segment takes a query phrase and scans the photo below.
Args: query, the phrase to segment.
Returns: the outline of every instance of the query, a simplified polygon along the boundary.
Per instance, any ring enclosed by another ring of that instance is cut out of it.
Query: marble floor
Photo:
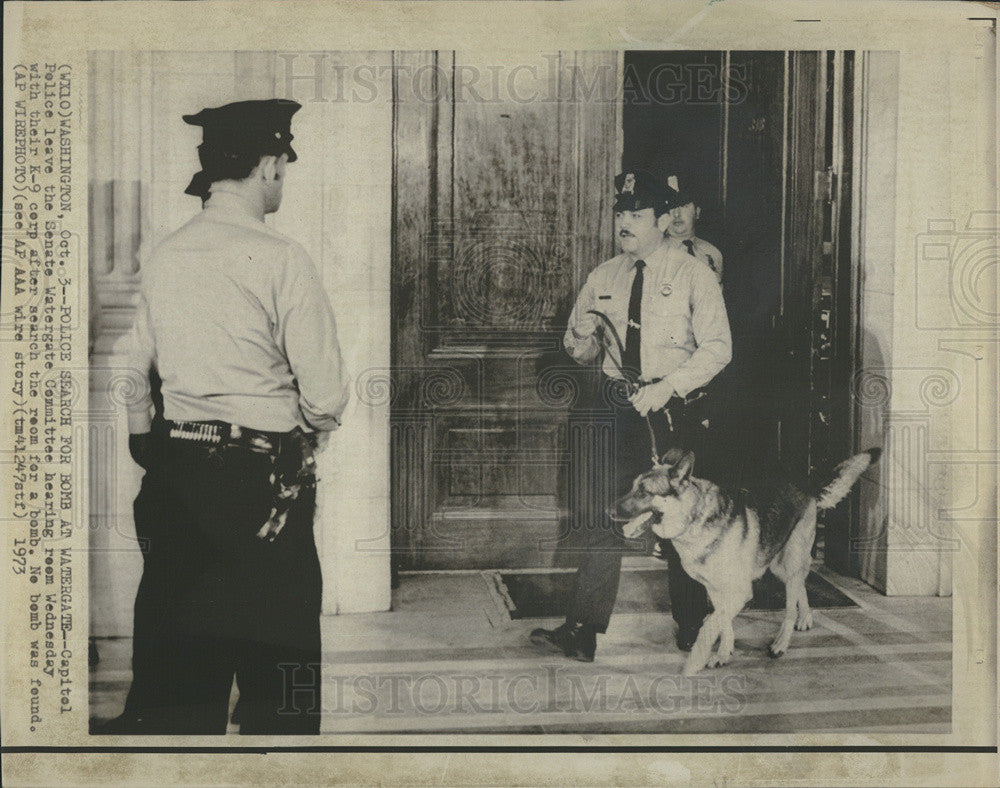
[[[766,649],[780,622],[781,611],[746,610],[736,619],[736,652],[730,664],[687,679],[679,675],[684,656],[674,647],[672,619],[661,612],[616,612],[606,635],[599,636],[595,662],[587,664],[536,651],[527,640],[532,627],[558,625],[558,619],[512,620],[489,572],[403,574],[391,612],[324,617],[323,733],[511,733],[890,732],[948,732],[951,724],[951,599],[927,597],[886,598],[862,583],[816,569],[858,605],[814,610],[814,629],[795,634],[788,654],[769,660]],[[91,671],[91,718],[99,722],[119,713],[129,683],[129,639],[97,640],[101,660]],[[651,559],[628,559],[634,571],[663,567]],[[631,594],[625,580],[618,603]]]

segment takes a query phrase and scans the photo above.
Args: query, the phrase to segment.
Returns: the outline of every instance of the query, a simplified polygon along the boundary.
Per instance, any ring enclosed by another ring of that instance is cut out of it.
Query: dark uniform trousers
[[[241,447],[212,448],[198,443],[160,437],[134,506],[136,528],[145,562],[134,608],[133,679],[125,710],[143,719],[140,731],[158,734],[225,734],[234,675],[240,692],[240,734],[318,734],[321,705],[321,652],[319,623],[322,579],[313,533],[315,489],[303,489],[289,511],[283,530],[272,543],[255,535],[272,512],[271,456]]]
[[[578,623],[592,625],[598,633],[606,631],[618,592],[622,556],[627,547],[619,524],[612,522],[605,512],[597,511],[594,522],[582,524],[585,529],[583,554],[576,574],[573,592],[566,620],[570,625]],[[662,411],[649,414],[656,437],[657,449],[661,456],[672,446],[695,452],[695,474],[710,479],[715,475],[715,460],[710,432],[702,423],[705,418],[705,408],[700,400],[686,407],[671,408],[671,419]],[[648,423],[629,403],[621,402],[614,408],[614,495],[618,497],[628,492],[637,476],[652,467],[652,451]],[[679,626],[698,628],[710,608],[705,587],[686,573],[671,542],[663,539],[660,550],[668,565],[668,586],[672,615]]]

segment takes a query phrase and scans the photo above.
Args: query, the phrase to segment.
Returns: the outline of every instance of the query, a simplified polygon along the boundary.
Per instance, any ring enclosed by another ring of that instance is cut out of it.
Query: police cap
[[[282,155],[287,154],[289,162],[293,162],[298,158],[291,146],[292,134],[290,130],[291,118],[302,106],[296,101],[284,99],[239,101],[215,108],[205,108],[196,114],[182,116],[185,122],[202,128],[202,143],[199,147],[199,153],[204,163],[207,153],[224,156]],[[195,175],[186,193],[202,197],[209,174],[203,171]]]
[[[637,169],[623,172],[615,177],[615,188],[616,198],[613,208],[614,212],[627,211],[637,211],[652,207],[661,213],[668,196],[668,187],[647,171]]]
[[[694,190],[690,188],[689,179],[685,179],[682,185],[679,181],[677,175],[670,175],[667,180],[668,187],[667,206],[668,210],[692,203],[699,204],[700,202]]]

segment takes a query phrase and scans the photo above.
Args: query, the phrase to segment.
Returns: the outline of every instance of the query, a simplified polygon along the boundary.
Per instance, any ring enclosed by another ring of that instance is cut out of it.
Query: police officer
[[[696,236],[696,224],[702,212],[693,192],[681,187],[677,175],[671,175],[668,179],[668,185],[671,189],[668,207],[669,218],[666,228],[668,245],[694,257],[707,265],[716,275],[721,284],[723,276],[723,260],[721,252],[712,244]]]
[[[339,425],[349,394],[332,310],[313,262],[301,246],[265,225],[264,217],[280,207],[287,164],[298,158],[291,146],[291,118],[301,105],[288,100],[244,101],[184,116],[185,122],[202,128],[201,166],[185,192],[203,200],[203,210],[158,246],[145,266],[130,351],[131,364],[141,378],[155,371],[161,379],[162,417],[153,422],[149,396],[129,404],[130,451],[146,471],[135,507],[136,528],[144,542],[144,571],[136,603],[132,693],[125,713],[108,732],[159,733],[225,733],[234,676],[240,689],[240,733],[318,733],[320,716],[320,613],[322,576],[313,535],[315,488],[313,449]]]
[[[615,231],[622,252],[591,272],[574,305],[563,341],[567,352],[579,363],[588,363],[604,352],[603,371],[608,380],[606,401],[615,409],[615,494],[627,492],[637,475],[651,467],[653,450],[650,429],[655,433],[657,453],[676,447],[695,450],[699,473],[710,471],[701,397],[705,386],[728,364],[732,356],[730,331],[721,289],[713,271],[693,256],[664,242],[664,231],[671,218],[667,207],[678,199],[674,191],[647,172],[636,170],[616,176]],[[617,594],[624,541],[619,527],[603,516],[599,522],[586,524],[586,549],[576,573],[574,588],[565,623],[553,630],[535,629],[531,634],[532,643],[581,661],[594,660],[597,633],[605,633]],[[677,644],[689,650],[709,606],[704,587],[685,573],[675,551],[666,546],[672,611],[678,625]],[[623,344],[620,348],[605,335],[604,321],[591,311],[605,313]],[[625,380],[635,381],[628,398],[621,395]]]

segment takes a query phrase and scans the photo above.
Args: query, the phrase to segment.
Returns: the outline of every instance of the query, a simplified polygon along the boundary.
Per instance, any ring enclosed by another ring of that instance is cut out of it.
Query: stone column
[[[861,482],[860,530],[853,546],[860,554],[862,578],[888,595],[950,595],[953,591],[975,596],[996,584],[995,563],[982,562],[983,555],[995,555],[996,489],[990,473],[995,473],[997,422],[996,406],[997,276],[996,150],[982,142],[994,126],[989,106],[975,98],[987,90],[992,69],[973,51],[866,53],[862,56],[859,177],[862,359],[856,387],[860,449],[879,444],[886,450],[882,460]],[[976,571],[952,575],[952,561],[958,559]]]

